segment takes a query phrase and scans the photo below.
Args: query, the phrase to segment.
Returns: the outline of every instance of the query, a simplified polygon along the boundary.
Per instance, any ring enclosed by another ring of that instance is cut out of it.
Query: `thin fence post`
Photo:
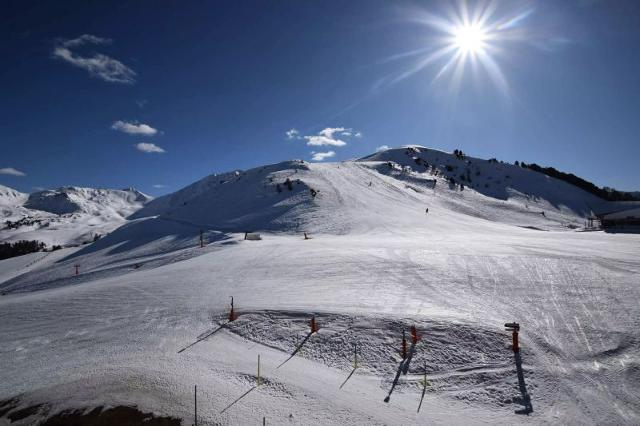
[[[354,368],[355,370],[358,366],[357,349],[357,343],[358,342],[354,343]]]
[[[199,425],[198,424],[197,417],[197,385],[195,385],[194,388],[194,422],[195,426]]]
[[[258,355],[257,373],[257,386],[260,386],[261,382],[260,369],[260,355]]]

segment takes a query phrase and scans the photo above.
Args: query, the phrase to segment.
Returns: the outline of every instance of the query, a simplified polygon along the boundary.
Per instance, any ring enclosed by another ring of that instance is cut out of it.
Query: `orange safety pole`
[[[518,337],[520,326],[518,323],[514,322],[510,323],[505,323],[505,327],[507,331],[512,331],[512,349],[514,353],[518,353],[519,351],[519,342]]]
[[[412,344],[415,346],[419,340],[417,330],[414,324],[411,326]]]

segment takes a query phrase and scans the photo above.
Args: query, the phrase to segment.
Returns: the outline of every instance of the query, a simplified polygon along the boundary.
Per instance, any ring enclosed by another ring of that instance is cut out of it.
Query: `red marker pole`
[[[312,316],[310,323],[311,333],[316,333],[318,330],[317,324],[316,323],[315,316]]]
[[[417,330],[414,324],[411,326],[412,344],[415,346],[419,340]]]
[[[512,349],[514,353],[518,353],[519,351],[519,341],[518,337],[520,326],[518,323],[512,322],[514,323],[506,323],[505,325],[505,329],[512,332]]]
[[[236,319],[236,315],[234,309],[234,304],[233,297],[231,297],[231,308],[228,319],[230,321],[228,322],[232,322]]]

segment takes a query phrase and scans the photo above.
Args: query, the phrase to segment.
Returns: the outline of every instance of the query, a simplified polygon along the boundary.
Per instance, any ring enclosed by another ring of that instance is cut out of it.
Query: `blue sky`
[[[445,150],[460,149],[473,156],[539,163],[574,173],[601,186],[630,190],[640,189],[640,116],[640,1],[542,1],[466,2],[471,26],[482,16],[482,46],[461,59],[462,71],[445,64],[460,51],[459,32],[465,4],[448,2],[389,2],[367,1],[291,1],[85,2],[5,2],[0,17],[0,94],[0,183],[29,193],[37,188],[70,185],[118,188],[132,186],[153,195],[171,192],[209,174],[296,158],[328,162],[364,156],[380,147],[419,144]],[[427,59],[444,48],[445,54]]]

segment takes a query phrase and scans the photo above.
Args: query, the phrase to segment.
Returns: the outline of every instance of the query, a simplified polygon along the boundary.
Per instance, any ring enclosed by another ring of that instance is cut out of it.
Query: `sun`
[[[485,42],[487,38],[487,31],[479,25],[469,24],[471,25],[463,25],[456,27],[453,31],[453,43],[458,50],[464,53],[476,54],[483,51],[486,43]]]
[[[398,72],[392,73],[380,80],[375,87],[390,86],[396,84],[429,67],[436,68],[431,83],[448,80],[452,95],[457,94],[467,73],[473,74],[473,84],[483,84],[487,77],[499,91],[508,98],[510,90],[507,80],[501,69],[500,61],[508,55],[515,42],[528,42],[532,34],[532,29],[527,27],[525,22],[536,10],[524,4],[503,9],[495,0],[457,0],[457,2],[445,2],[447,6],[438,15],[422,9],[410,8],[407,13],[408,22],[419,24],[427,28],[424,38],[424,46],[390,56],[382,62],[403,61],[409,58],[415,58],[414,62]]]

